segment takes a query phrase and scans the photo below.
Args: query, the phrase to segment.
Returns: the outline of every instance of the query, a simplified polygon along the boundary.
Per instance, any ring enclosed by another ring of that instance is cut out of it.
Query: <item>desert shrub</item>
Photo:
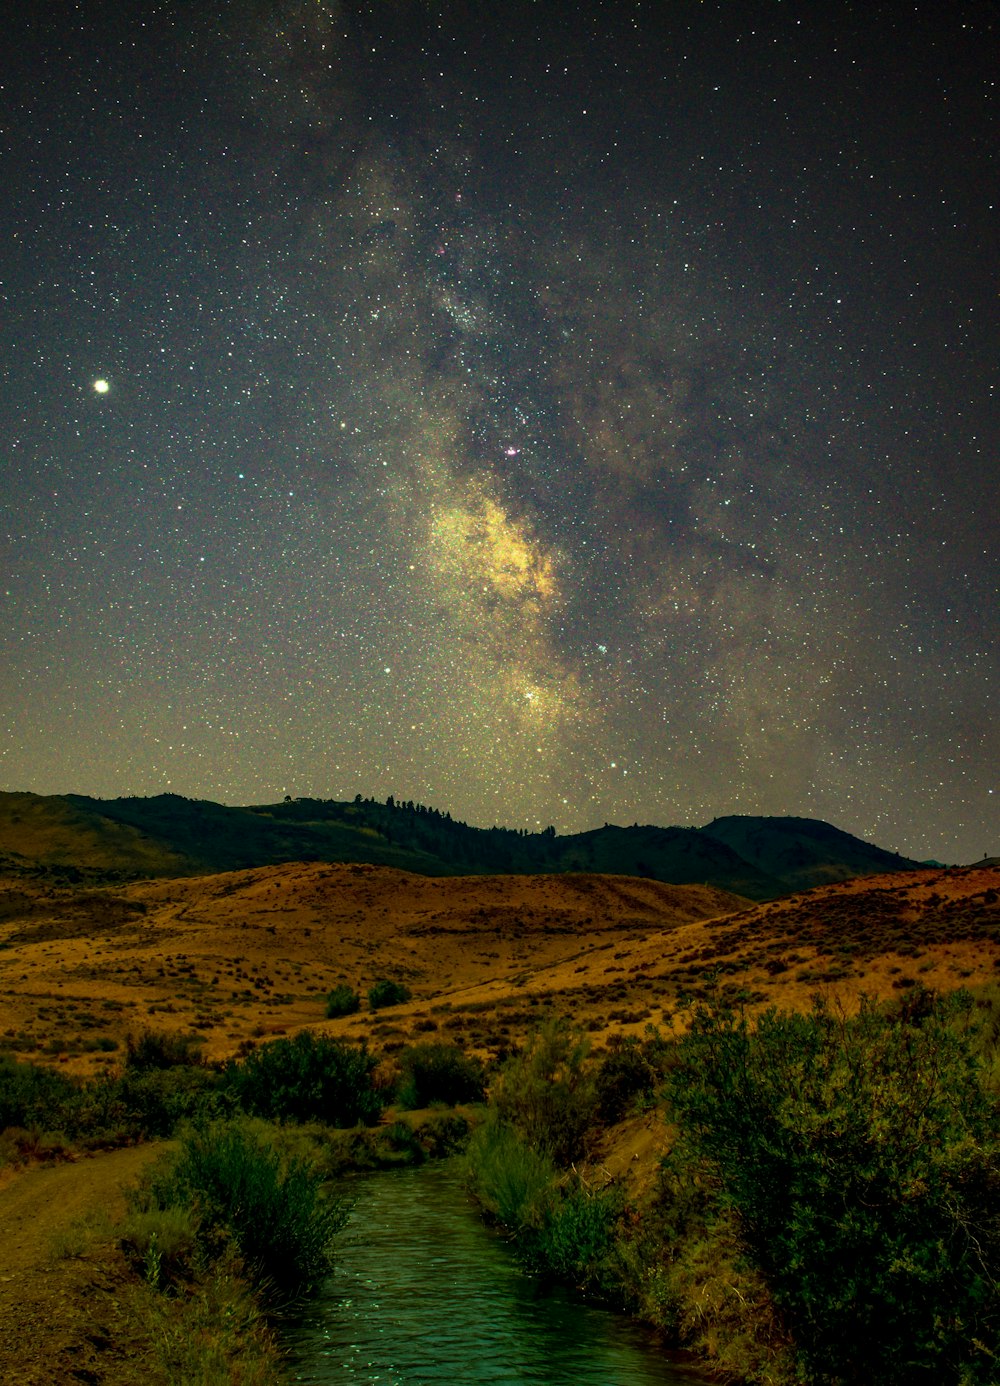
[[[423,1108],[437,1101],[452,1105],[460,1103],[481,1101],[484,1095],[484,1072],[482,1064],[475,1058],[467,1055],[455,1044],[430,1042],[407,1047],[399,1056],[401,1075],[397,1090],[397,1099],[404,1108]]]
[[[183,1121],[206,1121],[222,1116],[233,1107],[222,1087],[220,1074],[203,1067],[183,1065],[166,1069],[126,1069],[120,1076],[92,1083],[82,1095],[81,1112],[87,1115],[74,1131],[99,1130],[106,1124],[100,1111],[105,1102],[114,1110],[116,1106],[121,1110],[123,1122],[131,1134],[144,1137],[168,1136]]]
[[[10,1127],[56,1129],[64,1126],[67,1107],[75,1100],[78,1090],[76,1084],[64,1074],[42,1066],[6,1057],[0,1057],[0,1130]]]
[[[404,984],[390,979],[384,978],[376,981],[368,991],[368,1004],[371,1009],[375,1010],[403,1003],[410,999],[411,995],[410,991]]]
[[[414,1127],[404,1120],[397,1120],[380,1129],[377,1135],[384,1143],[390,1153],[390,1160],[394,1163],[397,1158],[401,1164],[422,1164],[426,1157]]]
[[[895,1013],[868,1003],[854,1019],[835,1015],[818,1004],[809,1015],[764,1014],[752,1026],[746,1017],[719,1009],[696,1010],[668,1083],[671,1106],[683,1132],[673,1159],[703,1165],[716,1188],[707,1226],[731,1209],[745,1260],[763,1278],[778,1315],[792,1336],[803,1381],[879,1382],[881,1386],[993,1382],[1000,1343],[1000,1310],[994,1289],[1000,1270],[1000,1122],[996,1106],[982,1086],[969,1045],[951,1027],[949,1005],[915,993]]]
[[[146,1030],[136,1037],[131,1035],[127,1038],[125,1067],[134,1071],[165,1070],[180,1066],[193,1066],[201,1064],[201,1047],[204,1042],[199,1036],[194,1035]]]
[[[458,1112],[438,1111],[427,1116],[415,1129],[420,1144],[428,1158],[434,1159],[447,1157],[461,1152],[466,1149],[472,1129],[468,1120]]]
[[[329,1132],[323,1155],[322,1166],[327,1176],[332,1177],[351,1171],[390,1169],[423,1163],[426,1154],[407,1123],[393,1123],[387,1126],[357,1127]]]
[[[187,1132],[178,1156],[148,1179],[146,1207],[139,1212],[190,1207],[197,1222],[199,1244],[216,1256],[231,1242],[255,1281],[278,1299],[314,1288],[330,1269],[332,1239],[346,1222],[347,1210],[341,1201],[324,1199],[319,1176],[304,1161],[283,1161],[278,1153],[242,1123],[228,1123]]]
[[[641,1044],[631,1037],[621,1039],[598,1064],[594,1079],[597,1114],[603,1122],[611,1124],[621,1120],[632,1102],[641,1095],[651,1094],[657,1086],[659,1076]]]
[[[126,1068],[119,1074],[104,1073],[89,1081],[75,1081],[54,1070],[10,1060],[0,1060],[0,1129],[10,1126],[62,1132],[76,1143],[86,1146],[113,1145],[144,1138],[170,1135],[182,1120],[205,1120],[219,1115],[226,1109],[218,1075],[205,1067],[184,1066],[172,1068]]]
[[[557,1017],[544,1023],[523,1049],[506,1062],[491,1090],[491,1101],[499,1119],[513,1127],[528,1143],[551,1158],[558,1166],[566,1166],[583,1156],[587,1136],[596,1115],[597,1101],[594,1079],[585,1062],[589,1045],[582,1033]]]
[[[357,1013],[360,1008],[360,996],[355,990],[345,983],[335,987],[327,996],[325,1014],[328,1019],[343,1017]]]
[[[400,1121],[389,1125],[332,1130],[318,1125],[271,1127],[272,1139],[276,1132],[280,1138],[278,1149],[306,1159],[325,1179],[333,1178],[351,1170],[371,1170],[419,1164],[428,1159],[437,1159],[461,1153],[468,1145],[470,1123],[459,1113],[441,1110],[432,1112],[412,1123]]]
[[[274,1120],[308,1121],[319,1120],[338,1127],[376,1121],[384,1105],[382,1094],[375,1087],[373,1076],[378,1060],[364,1048],[347,1045],[306,1030],[289,1039],[278,1039],[253,1051],[241,1061],[230,1063],[225,1071],[226,1087],[245,1112]]]

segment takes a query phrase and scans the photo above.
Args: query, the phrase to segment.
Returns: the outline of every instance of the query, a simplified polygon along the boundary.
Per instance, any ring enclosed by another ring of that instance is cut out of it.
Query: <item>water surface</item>
[[[682,1386],[704,1380],[668,1361],[647,1331],[610,1312],[584,1305],[560,1288],[545,1287],[522,1271],[507,1245],[483,1225],[466,1198],[457,1171],[448,1163],[351,1179],[346,1189],[356,1201],[349,1225],[339,1237],[337,1268],[324,1292],[289,1336],[292,1380],[316,1386],[328,1383],[363,1383],[380,1386],[418,1386],[423,1383],[447,1383],[451,1386],[503,1383],[507,1386]]]

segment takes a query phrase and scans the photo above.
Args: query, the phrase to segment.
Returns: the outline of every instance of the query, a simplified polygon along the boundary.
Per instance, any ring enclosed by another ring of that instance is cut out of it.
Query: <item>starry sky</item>
[[[24,4],[6,35],[0,198],[0,789],[182,795],[249,804],[295,795],[416,799],[475,824],[577,831],[609,822],[699,825],[726,813],[815,816],[910,855],[966,862],[1000,851],[998,444],[997,6],[975,4],[636,3],[260,0]]]

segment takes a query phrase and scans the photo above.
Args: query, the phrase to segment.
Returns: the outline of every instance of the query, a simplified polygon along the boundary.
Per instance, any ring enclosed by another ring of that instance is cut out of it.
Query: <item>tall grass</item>
[[[469,1188],[486,1215],[503,1226],[514,1237],[519,1255],[534,1270],[611,1298],[621,1298],[611,1265],[623,1203],[619,1190],[608,1187],[588,1188],[576,1173],[559,1171],[550,1156],[531,1147],[512,1127],[492,1116],[474,1131],[466,1157]]]
[[[125,1305],[133,1321],[141,1328],[148,1343],[146,1369],[149,1381],[163,1381],[169,1386],[274,1386],[285,1379],[281,1354],[272,1328],[258,1298],[231,1265],[222,1263],[206,1271],[183,1295],[165,1295],[141,1281],[124,1290]]]
[[[551,1158],[524,1142],[512,1127],[495,1117],[481,1124],[473,1133],[467,1154],[467,1173],[470,1190],[488,1216],[515,1234],[538,1231],[544,1220],[546,1210],[553,1202],[557,1173]]]

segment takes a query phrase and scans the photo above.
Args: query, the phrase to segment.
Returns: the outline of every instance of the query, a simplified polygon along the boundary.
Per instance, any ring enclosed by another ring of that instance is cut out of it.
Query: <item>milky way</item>
[[[7,104],[4,269],[2,786],[46,793],[178,793],[233,802],[388,794],[433,804],[473,823],[577,830],[605,822],[698,823],[728,812],[816,816],[915,856],[967,861],[1000,850],[996,494],[998,467],[995,23],[985,6],[867,15],[833,5],[822,21],[778,7],[754,22],[727,5],[254,5],[163,6],[141,18],[86,3],[70,17],[22,17]]]

